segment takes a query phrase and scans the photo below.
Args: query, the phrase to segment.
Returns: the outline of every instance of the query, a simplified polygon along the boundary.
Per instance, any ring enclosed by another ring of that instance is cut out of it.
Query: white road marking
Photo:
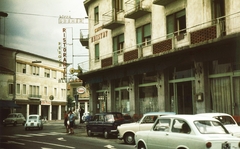
[[[12,144],[25,145],[25,143],[23,143],[12,141],[10,141],[6,142]]]
[[[115,147],[111,145],[105,145],[104,147],[111,149],[115,149]]]
[[[45,142],[43,142],[31,140],[19,139],[19,140],[27,142],[31,142],[41,144],[43,144],[55,146],[66,148],[75,149],[75,147],[63,145],[51,143]]]
[[[57,140],[62,141],[67,141],[63,138],[57,138]]]

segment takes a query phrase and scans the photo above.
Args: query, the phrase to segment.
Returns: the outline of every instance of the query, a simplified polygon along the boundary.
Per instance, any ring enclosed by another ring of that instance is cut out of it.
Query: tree
[[[74,102],[73,104],[74,99],[75,98],[69,95],[67,95],[67,108],[70,109],[68,108],[72,109],[70,108],[74,107]]]

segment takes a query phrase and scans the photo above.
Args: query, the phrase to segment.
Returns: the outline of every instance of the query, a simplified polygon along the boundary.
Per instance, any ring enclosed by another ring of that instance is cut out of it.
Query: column
[[[52,120],[52,105],[49,105],[49,111],[48,116],[48,120]]]
[[[38,114],[41,115],[41,103],[38,107]]]
[[[27,104],[26,109],[26,117],[30,116],[29,115],[29,104]]]
[[[61,105],[58,105],[58,120],[61,120],[61,113],[62,115],[61,109]]]

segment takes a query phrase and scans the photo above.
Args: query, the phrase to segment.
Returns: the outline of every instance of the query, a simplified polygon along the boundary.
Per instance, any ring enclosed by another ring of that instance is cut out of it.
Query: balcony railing
[[[115,9],[111,10],[103,14],[103,19],[104,21],[103,28],[110,29],[111,29],[111,30],[121,26],[124,26],[124,11],[122,10],[118,10]]]
[[[38,99],[42,98],[42,95],[29,94],[28,98],[31,99]]]
[[[113,52],[105,55],[101,55],[98,62],[93,61],[95,60],[90,60],[90,71],[95,69],[99,69],[105,67],[111,67],[115,65],[125,64],[131,62],[144,58],[148,57],[168,54],[176,51],[188,49],[186,48],[190,47],[194,47],[210,43],[217,40],[218,38],[221,39],[225,36],[229,36],[233,34],[239,35],[240,31],[240,12],[238,12],[233,14],[219,18],[190,27],[183,30],[179,31],[151,40],[150,45],[146,44],[142,44],[143,46],[136,45],[122,49],[122,53]]]
[[[142,0],[138,2],[135,1],[137,0],[129,0],[124,4],[126,5],[125,18],[127,18],[136,19],[141,17],[147,14],[151,13],[151,7],[150,2],[152,1],[146,0]]]
[[[83,46],[84,46],[88,47],[89,45],[89,38],[88,29],[80,29],[80,41],[82,45]]]
[[[154,0],[153,3],[154,4],[165,6],[175,1],[178,1],[176,0]]]

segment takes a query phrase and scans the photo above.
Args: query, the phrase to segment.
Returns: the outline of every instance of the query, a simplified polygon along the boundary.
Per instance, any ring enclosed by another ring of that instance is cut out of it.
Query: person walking
[[[66,133],[68,133],[68,126],[69,128],[68,123],[68,112],[66,111],[64,111],[64,125],[66,129]]]
[[[70,128],[69,134],[74,134],[74,130],[73,129],[74,125],[74,121],[75,117],[73,113],[71,112],[73,111],[70,111],[69,116],[69,120],[70,126],[69,124]]]
[[[79,110],[80,118],[80,124],[84,122],[83,121],[82,117],[84,113],[84,110],[81,106]]]

